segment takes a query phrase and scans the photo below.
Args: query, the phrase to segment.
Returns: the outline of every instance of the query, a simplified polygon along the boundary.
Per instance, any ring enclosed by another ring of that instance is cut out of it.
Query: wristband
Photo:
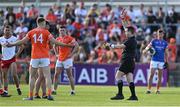
[[[115,45],[114,44],[110,44],[111,49],[112,48],[115,48]]]

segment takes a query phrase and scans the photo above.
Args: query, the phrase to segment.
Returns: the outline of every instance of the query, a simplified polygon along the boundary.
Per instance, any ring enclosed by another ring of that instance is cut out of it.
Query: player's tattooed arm
[[[29,38],[27,36],[25,37],[21,40],[19,40],[13,43],[9,43],[5,45],[8,47],[15,46],[17,46],[21,45],[27,42],[28,40],[29,42]]]
[[[53,47],[53,49],[57,58],[58,58],[58,46],[54,44]]]
[[[73,41],[74,47],[73,46],[72,51],[70,55],[68,56],[72,57],[75,53],[77,53],[79,49],[79,44],[75,41],[74,43]]]
[[[168,56],[169,52],[167,47],[165,50],[165,58],[164,56],[165,60],[164,58],[165,62],[168,62]]]
[[[141,52],[144,54],[146,54],[151,47],[152,47],[151,44],[147,44],[149,45]]]
[[[25,47],[23,43],[21,46],[20,44],[18,51],[15,56],[18,57],[22,52]]]

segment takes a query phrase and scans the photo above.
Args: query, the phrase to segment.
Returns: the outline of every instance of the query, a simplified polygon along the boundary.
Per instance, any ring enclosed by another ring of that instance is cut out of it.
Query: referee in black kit
[[[123,24],[125,31],[126,37],[127,35],[127,40],[122,44],[113,44],[105,43],[104,46],[106,49],[111,48],[119,48],[124,49],[122,56],[121,65],[116,73],[115,80],[116,78],[118,89],[118,94],[117,92],[116,96],[112,97],[111,100],[120,100],[124,99],[123,92],[122,94],[123,83],[122,78],[125,74],[127,79],[127,80],[129,84],[130,92],[131,90],[131,96],[126,100],[138,100],[138,99],[135,92],[135,86],[133,80],[133,72],[135,68],[135,52],[137,44],[137,42],[135,38],[135,31],[134,27],[130,26],[127,27],[127,20],[122,18],[126,17],[126,13],[125,9],[124,9],[121,14]]]

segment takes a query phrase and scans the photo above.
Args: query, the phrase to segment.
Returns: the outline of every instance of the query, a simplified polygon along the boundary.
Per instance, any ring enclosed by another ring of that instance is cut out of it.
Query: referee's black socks
[[[121,95],[122,95],[123,82],[122,80],[119,80],[117,86],[118,84],[118,94]]]
[[[135,87],[134,82],[130,82],[129,85],[129,86],[132,96],[136,96],[135,91]]]

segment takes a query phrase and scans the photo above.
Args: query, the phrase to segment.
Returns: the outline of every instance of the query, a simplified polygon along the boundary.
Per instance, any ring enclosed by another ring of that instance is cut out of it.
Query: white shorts
[[[151,61],[150,64],[150,68],[159,69],[163,69],[164,68],[163,65],[164,67],[164,62],[155,61]]]
[[[66,69],[67,69],[73,66],[73,59],[71,58],[67,59],[65,61],[61,61],[57,60],[56,65],[56,67],[62,67]]]
[[[30,64],[33,68],[44,67],[49,66],[50,62],[50,59],[48,58],[41,58],[39,59],[31,59]]]

